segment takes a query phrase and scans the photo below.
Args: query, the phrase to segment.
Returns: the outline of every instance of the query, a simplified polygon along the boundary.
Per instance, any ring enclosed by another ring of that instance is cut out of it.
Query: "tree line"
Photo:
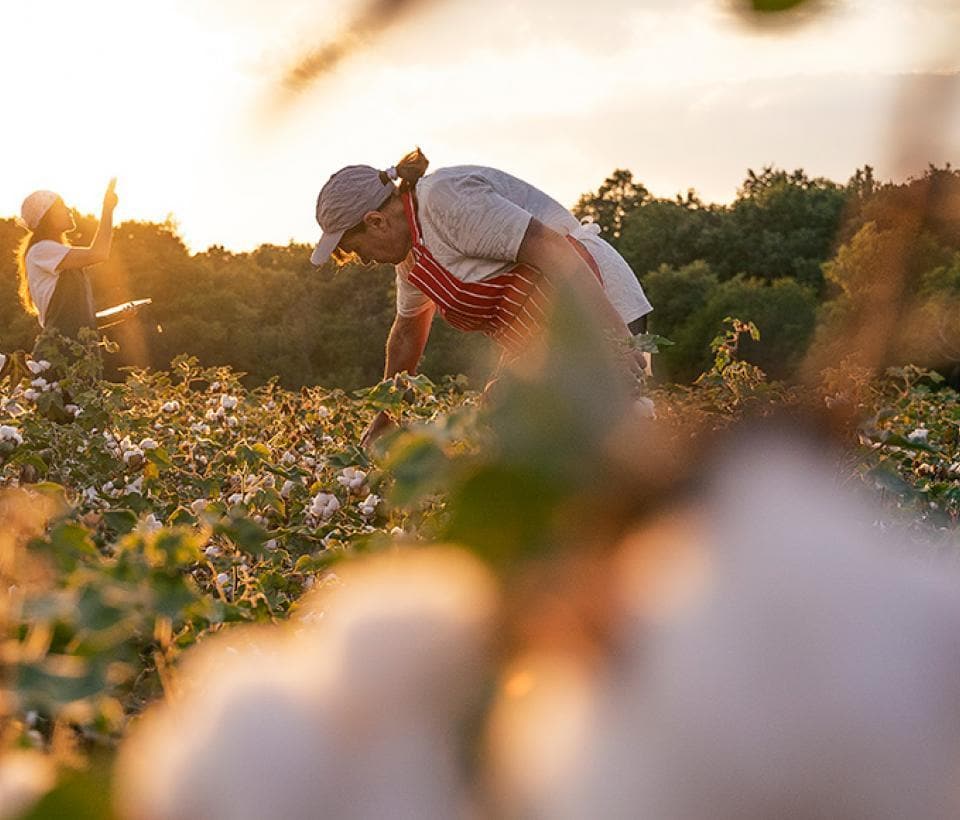
[[[950,167],[929,167],[923,174],[899,183],[877,181],[871,166],[858,169],[845,184],[770,167],[749,172],[731,205],[704,204],[694,190],[673,199],[655,198],[628,170],[618,169],[595,192],[582,196],[574,212],[599,222],[604,236],[623,254],[641,280],[655,309],[650,319],[651,330],[676,342],[659,355],[659,374],[669,380],[688,382],[710,365],[710,344],[727,315],[754,322],[760,330],[760,342],[745,341],[740,353],[775,378],[790,378],[812,343],[833,349],[836,360],[844,356],[843,319],[886,287],[895,287],[899,316],[897,338],[890,341],[901,360],[934,367],[954,367],[960,360],[960,175]]]
[[[727,315],[756,323],[761,341],[746,344],[741,353],[774,377],[788,379],[812,343],[829,344],[832,326],[899,266],[909,272],[902,300],[911,318],[903,323],[902,354],[935,366],[960,360],[960,338],[953,315],[960,296],[960,177],[952,168],[929,168],[924,174],[901,183],[877,181],[870,166],[857,170],[845,184],[770,167],[748,174],[730,205],[705,204],[693,190],[671,199],[654,197],[628,170],[618,169],[595,191],[582,196],[574,210],[579,217],[593,219],[635,270],[654,306],[649,329],[675,342],[660,354],[658,369],[661,378],[688,382],[710,365],[710,343]],[[288,388],[312,383],[351,389],[376,382],[382,374],[384,344],[394,313],[394,276],[392,266],[312,268],[307,244],[264,245],[249,253],[234,253],[218,246],[191,255],[172,223],[128,221],[116,227],[111,259],[94,274],[98,308],[149,295],[155,303],[141,318],[113,330],[134,362],[139,334],[149,334],[150,363],[163,367],[177,354],[190,353],[206,364],[230,364],[257,384],[275,377]],[[10,218],[0,220],[0,352],[32,348],[37,321],[23,312],[17,300],[14,252],[22,232]],[[488,373],[494,351],[484,338],[457,333],[436,320],[422,369],[433,378],[463,372],[477,382]],[[74,244],[89,242],[95,228],[94,218],[78,215]]]

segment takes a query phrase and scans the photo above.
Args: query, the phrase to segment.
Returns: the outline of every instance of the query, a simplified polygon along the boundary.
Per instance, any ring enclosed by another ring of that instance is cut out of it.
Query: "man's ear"
[[[363,218],[364,224],[372,228],[380,228],[386,223],[386,216],[380,211],[374,210],[366,213]]]

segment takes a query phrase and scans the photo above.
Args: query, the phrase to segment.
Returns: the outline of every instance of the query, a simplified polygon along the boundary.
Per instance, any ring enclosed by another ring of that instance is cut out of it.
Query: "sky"
[[[771,164],[845,181],[859,165],[872,164],[883,179],[897,179],[960,156],[960,49],[960,3],[948,0],[820,0],[820,13],[792,26],[747,26],[731,9],[738,0],[517,0],[406,0],[410,11],[382,31],[342,37],[362,0],[50,0],[5,5],[0,72],[4,79],[4,126],[0,131],[0,215],[15,215],[24,196],[36,188],[52,188],[85,213],[96,213],[108,178],[118,176],[119,219],[173,220],[193,251],[216,243],[241,252],[263,243],[316,240],[314,205],[319,188],[337,167],[360,162],[386,168],[418,144],[436,167],[465,163],[492,165],[525,178],[569,206],[616,168],[627,168],[656,195],[669,197],[693,187],[708,201],[730,202],[749,169]],[[338,39],[351,47],[337,66],[294,95],[284,89],[283,76],[305,53]]]

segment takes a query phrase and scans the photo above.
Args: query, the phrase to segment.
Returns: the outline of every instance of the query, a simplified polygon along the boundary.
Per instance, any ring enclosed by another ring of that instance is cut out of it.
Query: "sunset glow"
[[[707,200],[729,201],[747,168],[774,163],[841,179],[867,161],[888,177],[899,171],[886,152],[892,106],[902,73],[953,72],[960,60],[938,56],[949,2],[898,3],[849,0],[817,23],[777,34],[748,31],[733,21],[723,0],[627,3],[601,0],[586,10],[574,3],[494,3],[480,15],[469,0],[419,5],[381,36],[359,41],[337,68],[279,107],[279,79],[297,57],[340,32],[353,7],[348,1],[285,0],[274,4],[220,0],[177,0],[164,4],[99,0],[78,4],[55,0],[41,6],[20,3],[5,11],[9,33],[2,54],[9,124],[0,137],[0,214],[13,215],[26,192],[51,186],[83,211],[95,212],[107,178],[119,176],[120,218],[160,220],[172,213],[193,249],[216,243],[243,250],[264,242],[311,241],[316,231],[311,214],[317,189],[335,168],[354,161],[386,165],[417,143],[437,166],[467,162],[497,165],[525,177],[569,204],[617,167],[626,167],[660,196],[696,187]],[[939,155],[923,158],[943,163],[960,142],[960,130],[954,116]]]

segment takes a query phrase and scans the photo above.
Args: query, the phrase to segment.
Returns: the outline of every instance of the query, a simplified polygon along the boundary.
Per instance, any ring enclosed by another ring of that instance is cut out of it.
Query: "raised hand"
[[[115,191],[117,177],[112,177],[109,182],[104,196],[103,205],[104,210],[107,211],[112,212],[118,203],[118,197]]]

